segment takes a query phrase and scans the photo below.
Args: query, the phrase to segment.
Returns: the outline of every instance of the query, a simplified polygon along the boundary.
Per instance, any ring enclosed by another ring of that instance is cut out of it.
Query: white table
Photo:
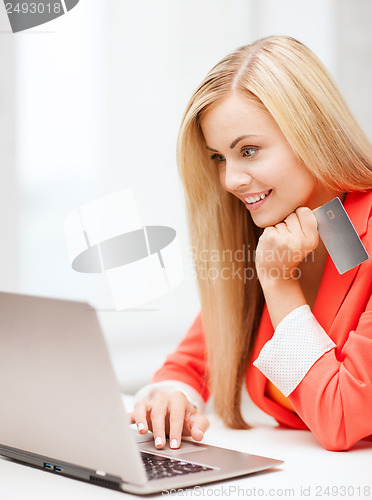
[[[250,422],[255,427],[247,431],[226,429],[217,418],[211,417],[211,425],[203,442],[256,454],[280,459],[286,461],[280,468],[237,479],[201,486],[193,490],[174,493],[173,497],[188,498],[260,498],[329,499],[333,498],[364,499],[372,498],[372,442],[362,441],[348,452],[330,452],[323,449],[309,431],[301,431],[282,428],[275,425],[274,421],[251,406],[247,413],[251,415]],[[134,496],[110,490],[35,469],[0,458],[0,500],[108,500]],[[158,494],[150,497],[170,496]]]

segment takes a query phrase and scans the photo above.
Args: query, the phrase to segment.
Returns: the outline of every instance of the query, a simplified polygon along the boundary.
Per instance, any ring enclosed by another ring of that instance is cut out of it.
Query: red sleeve
[[[204,335],[204,331],[202,323],[201,313],[199,313],[183,340],[179,344],[174,352],[168,355],[162,367],[153,376],[152,382],[158,382],[166,380],[177,380],[193,387],[202,397],[206,402],[209,396],[207,371],[206,362],[206,351]]]
[[[347,450],[358,441],[372,434],[372,298],[370,298],[365,311],[361,316],[355,330],[351,331],[342,349],[338,351],[334,349],[324,354],[312,367],[294,391],[290,394],[289,399],[298,414],[326,449],[336,451]]]

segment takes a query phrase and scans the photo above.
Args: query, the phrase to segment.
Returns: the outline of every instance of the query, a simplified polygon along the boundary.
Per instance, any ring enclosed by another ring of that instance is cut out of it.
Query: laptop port
[[[59,466],[54,466],[54,471],[57,472],[62,472],[62,468]]]
[[[53,466],[52,465],[48,463],[44,463],[44,469],[51,470],[53,470]]]

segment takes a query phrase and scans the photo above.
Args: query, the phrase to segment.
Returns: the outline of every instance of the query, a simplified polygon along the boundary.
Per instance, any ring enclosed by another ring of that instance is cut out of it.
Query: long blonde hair
[[[262,39],[234,51],[218,63],[208,74],[190,100],[181,123],[177,146],[178,165],[185,190],[190,239],[194,252],[205,334],[206,338],[209,386],[213,395],[215,411],[228,426],[235,428],[249,427],[242,417],[240,407],[242,383],[259,324],[264,302],[262,291],[256,275],[253,259],[257,242],[262,230],[254,225],[249,213],[240,201],[221,187],[216,169],[209,158],[200,124],[201,117],[209,108],[232,92],[236,92],[267,110],[276,121],[295,153],[319,180],[331,188],[345,192],[372,189],[372,147],[352,115],[329,74],[316,56],[300,42],[290,37],[274,36]]]

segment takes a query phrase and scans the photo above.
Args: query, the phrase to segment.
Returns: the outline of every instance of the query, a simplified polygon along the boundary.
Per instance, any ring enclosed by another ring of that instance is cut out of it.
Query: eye
[[[243,157],[247,157],[249,158],[253,156],[257,151],[258,149],[257,147],[253,147],[249,146],[250,147],[243,147],[241,150],[241,154],[242,152]]]
[[[214,154],[210,156],[211,159],[218,164],[223,163],[225,161],[225,157],[223,155],[219,154]]]

